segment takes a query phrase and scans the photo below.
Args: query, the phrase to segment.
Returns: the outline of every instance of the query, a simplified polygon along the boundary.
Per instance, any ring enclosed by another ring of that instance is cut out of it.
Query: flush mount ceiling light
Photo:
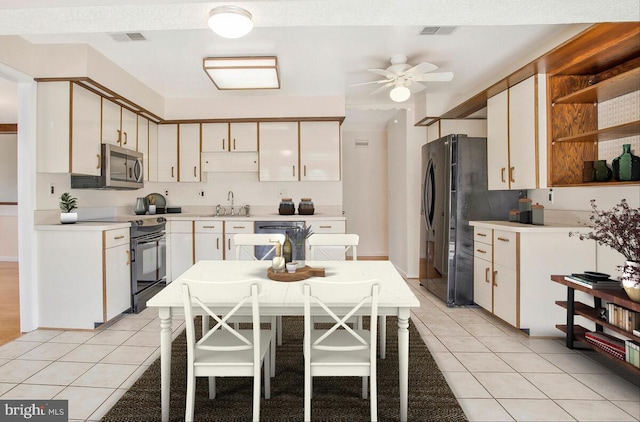
[[[390,92],[389,94],[391,99],[396,102],[403,102],[410,98],[411,92],[409,88],[403,85],[396,85]]]
[[[235,6],[220,6],[213,8],[210,12],[210,16],[208,22],[209,27],[217,34],[223,37],[232,39],[239,38],[249,33],[253,29],[252,16],[246,9]]]
[[[273,56],[267,57],[215,57],[203,59],[203,68],[214,84],[220,90],[272,89],[279,89],[280,87],[277,63],[277,57]]]

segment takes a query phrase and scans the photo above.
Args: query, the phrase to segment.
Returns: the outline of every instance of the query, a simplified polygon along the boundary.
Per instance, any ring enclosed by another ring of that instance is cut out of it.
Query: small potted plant
[[[592,211],[590,218],[591,223],[586,225],[592,228],[592,232],[586,233],[571,232],[568,236],[577,236],[580,240],[589,239],[595,240],[598,244],[610,247],[624,256],[626,260],[625,265],[618,268],[622,270],[622,284],[630,298],[636,302],[640,302],[640,208],[632,209],[624,198],[621,202],[608,211],[599,211],[594,200],[590,200]]]
[[[313,233],[311,230],[311,225],[304,227],[294,227],[287,230],[287,233],[290,239],[293,244],[293,253],[292,260],[298,262],[299,267],[304,267],[305,257],[306,257],[305,248],[305,240]]]
[[[77,198],[71,196],[68,192],[64,192],[60,197],[60,201],[59,205],[62,212],[60,215],[60,222],[63,224],[69,224],[77,222],[77,212],[73,212],[77,209]]]

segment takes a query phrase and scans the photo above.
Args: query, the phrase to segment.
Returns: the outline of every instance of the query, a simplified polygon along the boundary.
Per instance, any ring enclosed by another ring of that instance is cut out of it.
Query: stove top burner
[[[96,218],[88,220],[84,220],[82,221],[101,222],[106,222],[123,223],[130,222],[132,226],[153,226],[161,224],[166,223],[166,219],[163,217],[155,217],[151,216],[147,217],[142,217],[121,216],[117,217],[112,217]]]

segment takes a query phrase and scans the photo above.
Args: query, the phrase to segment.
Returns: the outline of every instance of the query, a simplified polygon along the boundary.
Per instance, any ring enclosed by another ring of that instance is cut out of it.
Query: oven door
[[[135,279],[139,285],[133,291],[138,292],[144,289],[146,285],[155,283],[166,277],[166,235],[164,231],[162,232],[147,234],[133,239],[133,263],[132,270],[135,269]]]

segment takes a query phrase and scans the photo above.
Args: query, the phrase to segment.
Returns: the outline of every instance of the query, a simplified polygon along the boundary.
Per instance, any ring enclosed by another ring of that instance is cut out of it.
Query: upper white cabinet
[[[536,76],[533,76],[492,97],[487,100],[488,164],[488,187],[493,190],[512,189],[534,189],[539,187],[538,172],[539,157],[538,152],[538,114],[537,107],[538,101]]]
[[[67,81],[38,83],[37,116],[37,166],[38,172],[60,173],[74,173],[94,175],[99,175],[101,162],[100,129],[100,97],[78,85]]]
[[[145,181],[149,181],[149,171],[148,167],[149,157],[149,120],[141,116],[137,116],[137,151],[143,153],[143,169],[144,173],[143,176]]]
[[[200,124],[195,124],[179,124],[179,138],[178,142],[179,148],[179,182],[200,182]]]
[[[157,182],[178,182],[178,124],[158,125],[157,170]]]
[[[259,122],[259,181],[298,181],[298,122]]]
[[[158,181],[158,124],[152,121],[148,121],[148,156],[145,156],[145,170],[146,180],[151,181]]]
[[[102,98],[102,142],[116,145],[133,150],[137,150],[137,118],[136,114],[124,107],[107,99]]]
[[[202,123],[202,152],[253,152],[257,151],[258,127],[258,122],[249,122],[245,123]]]
[[[300,181],[340,181],[340,129],[339,122],[335,121],[328,122],[300,122]]]

